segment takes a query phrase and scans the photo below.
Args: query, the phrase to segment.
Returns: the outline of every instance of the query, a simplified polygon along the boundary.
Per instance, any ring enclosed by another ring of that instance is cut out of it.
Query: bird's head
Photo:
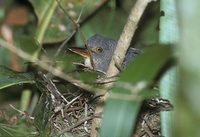
[[[84,64],[88,67],[101,72],[106,72],[108,68],[113,54],[117,44],[117,41],[116,41],[112,39],[106,38],[100,35],[96,34],[95,35],[89,38],[86,44],[86,48],[70,48],[71,51],[84,57],[85,59],[85,60]]]

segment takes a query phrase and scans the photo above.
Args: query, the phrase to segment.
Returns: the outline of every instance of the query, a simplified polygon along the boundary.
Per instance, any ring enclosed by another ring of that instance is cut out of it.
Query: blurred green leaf
[[[145,99],[153,98],[154,97],[158,97],[159,95],[159,90],[151,89],[147,89],[149,90],[142,90],[139,94],[139,96]]]
[[[103,137],[130,137],[133,131],[133,126],[136,122],[136,119],[137,115],[136,110],[138,113],[140,106],[140,104],[132,100],[132,101],[117,99],[109,99],[106,103],[104,116],[101,130],[100,131],[100,136]]]
[[[46,10],[47,10],[49,5],[51,1],[49,0],[41,0],[37,1],[33,0],[29,0],[34,8],[34,10],[36,14],[37,18],[38,16],[38,21],[41,22],[42,20],[42,18],[44,18]]]
[[[172,53],[171,48],[170,46],[154,46],[144,50],[143,53],[138,56],[127,68],[120,76],[120,81],[127,82],[134,84],[140,81],[152,82],[152,80],[156,77],[160,70],[167,61],[172,57]]]
[[[81,30],[83,31],[86,38],[88,38],[97,33],[114,39],[118,39],[122,31],[130,10],[130,9],[135,2],[135,0],[131,0],[121,1],[110,0],[108,4],[101,9],[99,10],[95,13],[95,16],[93,16],[87,20],[87,23],[85,23],[81,26]],[[76,39],[80,46],[81,45],[83,44],[82,41],[81,37],[79,35],[75,35],[77,36]],[[90,0],[91,1],[90,3],[94,2],[91,0]],[[85,12],[84,10],[83,13]],[[102,1],[104,0],[100,0]]]
[[[56,66],[62,70],[67,73],[69,72],[69,73],[75,70],[76,69],[76,65],[73,65],[73,63],[80,63],[84,61],[84,59],[82,57],[72,53],[66,52],[64,53],[60,53],[60,54],[56,59]],[[55,54],[55,51],[52,51],[51,53],[51,50],[48,54],[50,55]]]
[[[32,84],[36,81],[34,81],[34,77],[33,74],[29,73],[19,73],[15,72],[10,69],[7,68],[3,66],[0,66],[0,89],[1,89],[11,86],[25,83],[29,83]]]
[[[107,8],[105,8],[100,11],[90,20],[88,20],[88,22],[81,27],[81,29],[84,33],[86,38],[88,38],[97,33],[98,33],[107,37],[114,38],[114,39],[118,39],[121,32],[122,32],[123,28],[123,26],[125,23],[127,15],[126,13],[122,12],[122,10],[114,10]],[[79,37],[76,37],[77,41],[79,44],[80,46],[81,44],[83,45],[81,37],[80,38],[78,34],[77,36]]]
[[[4,48],[0,48],[0,64],[8,67],[10,64],[11,60],[10,51]]]
[[[80,56],[69,51],[62,53],[64,51],[61,51],[60,55],[56,58],[57,62],[56,60],[56,66],[62,70],[62,71],[71,75],[73,75],[74,78],[79,79],[86,83],[93,83],[94,85],[94,81],[95,82],[98,75],[99,74],[95,71],[89,70],[84,70],[84,67],[78,64],[75,63],[79,63],[84,62],[84,58]],[[50,55],[51,55],[51,53],[47,53]]]
[[[82,72],[84,73],[79,73],[79,78],[86,83],[94,83],[95,82],[97,77],[98,77],[98,73],[92,72]]]
[[[101,130],[101,135],[102,137],[113,136],[117,136],[130,137],[132,132],[133,132],[134,127],[141,104],[144,97],[142,98],[137,94],[140,93],[140,88],[139,91],[134,90],[135,87],[139,82],[143,81],[148,82],[145,84],[151,83],[159,72],[160,70],[167,61],[172,56],[170,46],[155,46],[145,50],[142,54],[137,57],[120,76],[119,80],[114,86],[108,99],[106,103],[105,109],[105,113],[103,119],[103,124]],[[145,90],[145,92],[149,92],[151,90]],[[144,91],[143,94],[144,96]]]
[[[146,47],[153,44],[158,44],[159,42],[159,28],[160,10],[160,1],[156,1],[156,2],[151,3],[146,10],[143,18],[140,22],[136,31],[136,36],[135,34],[133,42],[137,43],[136,44],[135,47]]]
[[[15,42],[16,43],[15,45],[19,47],[19,48],[25,52],[30,55],[32,55],[36,52],[34,51],[37,51],[39,47],[38,43],[36,43],[36,41],[33,37],[29,36],[25,36],[21,35],[22,36],[18,36]]]
[[[91,18],[86,23],[81,26],[81,30],[83,31],[86,38],[88,38],[97,33],[114,39],[118,39],[122,31],[127,18],[130,11],[130,9],[135,2],[135,0],[127,0],[125,1],[118,1],[120,5],[116,6],[111,3],[115,3],[112,1],[106,6],[100,10]],[[137,29],[132,45],[135,45],[135,47],[144,47],[149,46],[149,45],[158,43],[159,39],[159,24],[160,12],[159,1],[155,2],[157,3],[150,4],[145,13],[144,17],[140,22]],[[78,44],[79,45],[83,45],[82,38],[78,35],[76,35],[76,40]]]
[[[77,21],[78,17],[81,15],[81,20],[88,16],[90,14],[96,9],[96,5],[103,1],[101,0],[96,0],[95,2],[91,0],[72,1],[64,0],[57,0],[59,1],[59,5],[61,5],[65,12],[62,9],[58,5],[54,12],[49,23],[48,28],[45,33],[45,36],[43,42],[46,43],[52,43],[59,42],[70,36],[73,31],[75,30],[74,25],[72,22],[65,13],[66,11],[68,15],[75,21]],[[37,17],[38,17],[38,25],[42,25],[41,24],[48,13],[48,9],[51,5],[51,0],[43,0],[37,1],[33,0],[29,0],[33,6]]]

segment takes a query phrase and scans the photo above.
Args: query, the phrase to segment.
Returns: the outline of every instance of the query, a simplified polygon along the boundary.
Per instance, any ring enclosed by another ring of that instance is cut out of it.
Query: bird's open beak
[[[90,55],[87,49],[86,48],[72,47],[71,47],[67,49],[71,50],[70,51],[81,56],[85,58],[89,58],[90,56]]]

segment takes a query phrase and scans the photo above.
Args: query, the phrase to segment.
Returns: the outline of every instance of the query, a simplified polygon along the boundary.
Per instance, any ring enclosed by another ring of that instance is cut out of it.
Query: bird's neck
[[[87,57],[86,59],[85,57],[84,65],[89,68],[92,69],[93,69],[93,67],[91,61],[89,57]]]

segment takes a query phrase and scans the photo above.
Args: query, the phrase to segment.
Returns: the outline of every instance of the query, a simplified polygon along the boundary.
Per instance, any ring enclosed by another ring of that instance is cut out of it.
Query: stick
[[[148,4],[153,1],[157,1],[155,0],[137,0],[135,4],[131,10],[130,14],[124,27],[123,31],[117,44],[117,46],[114,53],[108,69],[106,74],[106,78],[112,77],[118,75],[119,71],[116,67],[115,64],[119,64],[120,65],[122,64],[125,57],[127,51],[129,47],[133,36],[137,28],[138,23]],[[92,123],[92,127],[91,134],[92,137],[96,137],[98,134],[97,130],[100,126],[101,119],[94,119]],[[109,93],[105,91],[102,93],[106,93],[100,100],[96,107],[95,112],[96,113],[101,113],[103,112],[103,108],[102,103],[104,102]],[[111,82],[105,85],[105,86],[107,90],[109,89],[113,86],[114,82]]]
[[[134,6],[131,10],[129,17],[128,16],[127,22],[124,27],[122,34],[121,34],[117,44],[117,46],[114,53],[108,69],[106,75],[107,78],[118,75],[119,71],[115,65],[115,64],[119,64],[121,66],[125,57],[127,51],[129,47],[133,36],[137,28],[138,23],[148,4],[149,3],[152,1],[156,1],[154,0],[137,0]],[[113,82],[112,84],[107,87],[109,87],[113,85]]]
[[[69,82],[76,86],[92,93],[98,94],[104,92],[104,90],[100,88],[96,88],[88,84],[86,84],[81,81],[76,79],[71,76],[66,74],[60,70],[51,66],[44,62],[39,60],[40,59],[34,58],[33,60],[32,56],[26,53],[20,49],[13,45],[9,43],[8,43],[2,39],[0,37],[0,45],[5,48],[9,50],[17,55],[22,58],[28,61],[33,62],[37,65],[45,70],[50,71],[51,69],[51,73],[56,76]]]
[[[86,121],[88,121],[94,118],[96,119],[97,118],[98,119],[102,117],[98,115],[94,115],[94,116],[83,118],[85,119],[82,119],[75,124],[70,127],[63,130],[59,133],[58,134],[57,136],[59,137],[60,136],[66,132],[68,132],[74,128],[82,124]]]

